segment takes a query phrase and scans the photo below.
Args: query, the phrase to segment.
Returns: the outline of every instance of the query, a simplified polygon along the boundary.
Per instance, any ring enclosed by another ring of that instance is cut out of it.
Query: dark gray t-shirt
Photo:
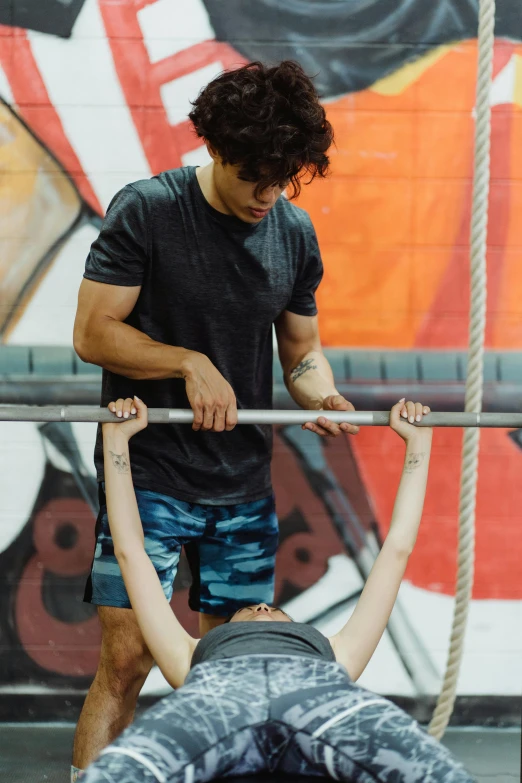
[[[272,323],[285,309],[303,316],[316,315],[315,291],[322,277],[322,264],[314,230],[308,214],[282,197],[259,224],[251,225],[215,210],[204,198],[193,166],[169,171],[124,187],[110,203],[99,237],[93,243],[86,264],[85,278],[119,286],[141,286],[140,296],[126,322],[157,341],[204,353],[233,387],[239,409],[268,409],[272,407]],[[151,425],[129,442],[134,485],[189,502],[222,505],[254,501],[271,494],[270,464],[272,440],[271,426],[239,425],[231,433],[194,432],[190,425]],[[182,379],[137,381],[103,370],[101,406],[120,397],[139,396],[150,407],[190,408]],[[103,480],[103,456],[99,429],[95,453],[98,480]]]
[[[217,627],[208,632],[198,643],[192,657],[191,668],[200,663],[221,659],[245,655],[291,655],[318,658],[329,661],[335,661],[335,655],[328,639],[320,631],[307,624],[290,622],[255,621],[228,623]]]

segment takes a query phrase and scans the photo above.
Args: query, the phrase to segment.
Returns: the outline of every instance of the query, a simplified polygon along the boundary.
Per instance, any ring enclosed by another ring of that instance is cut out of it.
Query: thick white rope
[[[465,411],[480,412],[482,405],[483,379],[483,359],[486,317],[486,298],[487,288],[486,255],[490,163],[490,97],[494,44],[495,0],[479,0],[478,57],[473,194],[470,245],[470,273],[471,279],[468,363],[465,404]],[[438,739],[442,737],[451,717],[455,701],[474,574],[475,510],[480,430],[464,429],[463,439],[459,513],[458,571],[453,623],[446,670],[442,687],[428,732]]]

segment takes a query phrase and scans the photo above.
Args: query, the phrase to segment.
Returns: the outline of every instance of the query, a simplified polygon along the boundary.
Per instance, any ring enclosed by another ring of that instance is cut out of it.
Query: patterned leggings
[[[317,659],[292,656],[249,655],[200,664],[191,671],[183,687],[159,701],[107,748],[79,779],[86,783],[200,783],[224,776],[245,775],[266,771],[295,775],[319,775],[353,783],[471,783],[473,779],[445,748],[423,730],[404,712],[388,701],[352,683],[342,665]]]

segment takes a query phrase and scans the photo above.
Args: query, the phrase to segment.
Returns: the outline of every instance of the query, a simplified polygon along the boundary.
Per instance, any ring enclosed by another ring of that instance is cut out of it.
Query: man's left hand
[[[317,422],[309,422],[303,425],[303,429],[309,430],[323,437],[336,437],[342,433],[355,434],[359,433],[359,427],[348,423],[338,424],[332,422],[325,417],[320,416]],[[343,411],[355,411],[354,406],[348,401],[340,395],[330,395],[324,399],[322,409],[326,411],[328,410]]]

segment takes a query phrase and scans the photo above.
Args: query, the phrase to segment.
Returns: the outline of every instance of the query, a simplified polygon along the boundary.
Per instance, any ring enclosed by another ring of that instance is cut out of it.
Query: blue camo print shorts
[[[228,616],[242,606],[264,602],[272,605],[274,598],[274,584],[275,560],[278,542],[278,523],[273,495],[253,502],[223,506],[192,504],[149,490],[134,488],[144,532],[145,548],[156,570],[166,598],[170,601],[173,591],[173,585],[183,545],[192,575],[192,584],[189,594],[189,607],[195,611],[220,616]],[[85,601],[97,605],[127,608],[131,606],[116,557],[108,522],[104,491],[100,485],[100,509],[95,528],[96,543],[92,567],[85,591]]]

